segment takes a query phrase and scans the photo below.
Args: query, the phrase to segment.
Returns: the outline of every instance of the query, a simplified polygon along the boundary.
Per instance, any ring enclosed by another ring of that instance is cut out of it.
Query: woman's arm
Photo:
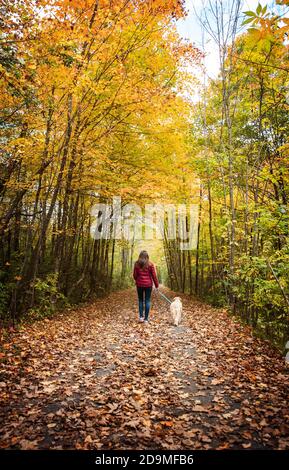
[[[151,266],[151,271],[154,284],[157,289],[159,286],[159,282],[157,277],[155,268],[153,264]]]
[[[134,266],[133,277],[136,281],[137,279],[137,269],[135,264]]]

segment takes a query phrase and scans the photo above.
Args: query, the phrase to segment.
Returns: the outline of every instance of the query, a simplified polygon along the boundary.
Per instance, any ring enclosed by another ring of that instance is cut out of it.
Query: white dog
[[[173,323],[176,326],[178,326],[181,320],[182,316],[182,303],[180,297],[175,297],[172,302],[170,306],[170,310]]]

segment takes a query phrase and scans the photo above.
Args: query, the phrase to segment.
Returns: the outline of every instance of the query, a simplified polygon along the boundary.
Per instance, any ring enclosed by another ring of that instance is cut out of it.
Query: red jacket
[[[159,284],[154,265],[150,262],[147,268],[141,269],[135,262],[133,276],[136,282],[136,286],[139,287],[152,287],[154,282],[155,287],[158,288]]]

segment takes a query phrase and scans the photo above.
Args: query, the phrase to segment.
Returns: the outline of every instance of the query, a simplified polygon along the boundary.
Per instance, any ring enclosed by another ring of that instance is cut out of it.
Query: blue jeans
[[[141,319],[143,317],[143,313],[144,301],[145,299],[145,320],[148,320],[150,307],[150,303],[151,297],[152,287],[137,287],[138,298],[139,302],[139,315]]]

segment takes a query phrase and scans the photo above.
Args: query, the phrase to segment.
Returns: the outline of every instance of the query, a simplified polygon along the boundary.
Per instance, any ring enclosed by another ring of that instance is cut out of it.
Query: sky
[[[184,38],[188,39],[197,46],[202,49],[202,28],[198,20],[196,13],[199,14],[207,2],[207,0],[186,0],[186,6],[189,13],[187,17],[183,20],[179,20],[177,23],[177,28],[180,35]],[[206,56],[205,63],[208,76],[212,78],[216,77],[218,74],[219,67],[217,47],[213,40],[206,33],[204,39]],[[241,11],[251,10],[255,11],[260,0],[244,0]],[[262,6],[269,2],[265,0],[261,1]],[[224,0],[224,3],[230,3],[230,0]]]

